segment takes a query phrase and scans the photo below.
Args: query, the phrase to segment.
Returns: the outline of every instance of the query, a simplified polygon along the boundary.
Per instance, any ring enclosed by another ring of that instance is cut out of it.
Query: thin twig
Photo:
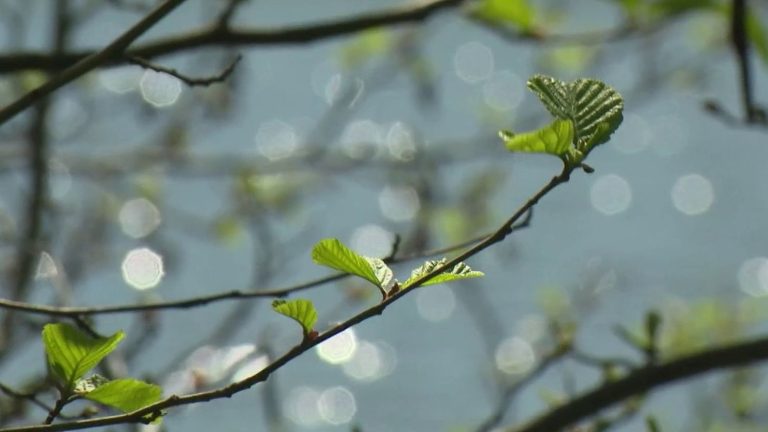
[[[129,56],[129,62],[138,66],[175,77],[186,84],[191,87],[199,86],[206,87],[216,83],[220,83],[226,80],[233,73],[236,66],[242,59],[242,55],[237,55],[235,59],[225,68],[218,74],[213,76],[196,78],[184,74],[173,68],[169,68],[158,64],[153,63],[143,58],[135,56]]]
[[[349,277],[349,274],[339,273],[288,287],[272,289],[254,290],[236,290],[172,301],[163,301],[141,304],[133,304],[106,306],[59,307],[35,304],[0,298],[0,309],[9,309],[28,313],[64,317],[76,317],[103,314],[124,313],[165,309],[185,309],[204,306],[214,302],[243,299],[285,297],[295,293]],[[491,235],[485,234],[480,236],[446,247],[386,260],[387,264],[395,264],[433,256],[441,255],[476,244]],[[511,231],[516,231],[528,227],[530,223],[531,213],[529,212],[522,221],[514,226]]]
[[[37,397],[35,393],[27,393],[16,390],[0,382],[0,391],[4,393],[13,398],[27,400],[47,412],[51,412],[53,409],[53,407],[49,406]]]
[[[514,383],[506,387],[501,395],[498,399],[495,407],[491,414],[478,426],[477,432],[486,432],[491,430],[499,424],[503,419],[505,414],[514,398],[526,387],[532,382],[539,377],[548,369],[569,352],[571,346],[562,345],[557,347],[549,353],[529,372],[525,376]]]
[[[312,24],[303,24],[272,29],[232,29],[227,26],[221,26],[218,21],[207,27],[199,30],[180,34],[144,44],[125,52],[126,55],[149,59],[210,46],[221,46],[299,44],[352,34],[369,29],[423,21],[441,10],[459,6],[467,0],[430,0],[377,12]],[[0,73],[9,73],[32,69],[41,70],[59,70],[94,55],[92,51],[70,52],[57,57],[35,53],[19,53],[14,55],[0,56]],[[112,55],[99,64],[117,65],[125,63],[126,57]]]
[[[46,96],[90,71],[112,60],[121,58],[129,45],[155,25],[159,21],[187,0],[166,0],[128,30],[102,50],[83,57],[60,73],[5,107],[0,112],[0,125],[5,123]]]

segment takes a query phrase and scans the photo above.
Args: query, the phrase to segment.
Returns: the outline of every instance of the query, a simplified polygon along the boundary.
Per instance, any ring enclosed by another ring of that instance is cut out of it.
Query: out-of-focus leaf
[[[388,51],[391,45],[391,37],[389,31],[379,28],[365,31],[352,39],[352,41],[343,47],[341,53],[341,62],[344,67],[351,68],[359,67],[372,57],[379,55]]]
[[[535,11],[528,0],[483,0],[475,5],[471,11],[471,14],[476,17],[493,23],[508,24],[524,32],[531,30],[533,28],[535,20]]]
[[[213,229],[216,237],[221,242],[231,245],[237,244],[236,243],[243,238],[243,228],[241,220],[237,217],[232,215],[224,215],[216,219]]]
[[[483,272],[473,270],[467,265],[463,263],[458,263],[453,268],[449,269],[425,282],[420,286],[425,286],[460,280],[480,277],[485,276]],[[428,260],[424,264],[413,270],[411,275],[402,285],[403,289],[407,289],[411,285],[417,280],[443,266],[447,261],[445,257],[439,260]]]
[[[272,308],[277,312],[298,322],[302,327],[304,335],[308,335],[312,331],[317,320],[317,313],[312,302],[306,299],[298,299],[286,300],[278,299],[273,301]]]
[[[746,24],[747,28],[747,34],[754,47],[756,52],[766,67],[768,67],[768,36],[759,18],[754,12],[750,12],[747,16]]]
[[[380,288],[380,281],[371,265],[367,259],[346,247],[342,242],[334,238],[330,238],[319,241],[314,247],[312,251],[312,255],[313,261],[317,264],[326,266],[345,273],[356,275],[369,281]]]
[[[72,391],[80,378],[99,363],[103,358],[113,351],[125,335],[121,330],[107,338],[93,338],[69,324],[46,324],[41,335],[45,348],[48,364],[53,373],[67,391]]]

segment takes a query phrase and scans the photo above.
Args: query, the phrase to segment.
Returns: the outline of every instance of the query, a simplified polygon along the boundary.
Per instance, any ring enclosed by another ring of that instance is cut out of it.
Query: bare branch
[[[646,366],[614,381],[601,384],[566,403],[545,413],[540,417],[521,427],[508,429],[512,432],[549,432],[562,430],[615,404],[637,395],[643,394],[662,386],[711,371],[742,366],[768,359],[768,337],[708,349],[660,364]]]
[[[210,26],[199,30],[180,34],[141,45],[124,53],[128,56],[152,59],[161,56],[211,46],[222,46],[300,44],[351,34],[369,29],[406,23],[423,21],[435,13],[443,9],[459,6],[467,0],[432,0],[378,12],[313,24],[308,24],[270,29],[232,29],[217,22]],[[18,53],[0,57],[0,73],[11,73],[29,69],[44,70],[59,70],[96,54],[91,51],[69,53],[56,57],[40,53]],[[116,65],[125,63],[127,58],[111,55],[98,64]]]
[[[141,67],[172,76],[180,80],[191,87],[200,86],[206,87],[215,83],[219,83],[224,81],[233,73],[236,66],[242,59],[242,55],[237,55],[235,59],[225,68],[218,74],[214,76],[197,78],[191,77],[180,72],[178,70],[153,63],[141,57],[130,56],[128,61]]]
[[[182,4],[186,0],[166,0],[145,17],[102,50],[88,55],[80,59],[74,64],[50,79],[40,86],[27,93],[9,105],[0,110],[0,126],[6,122],[36,103],[42,98],[92,70],[110,61],[121,57],[130,44],[146,32],[165,16]]]
[[[174,301],[165,301],[141,304],[133,304],[109,306],[79,307],[58,307],[34,304],[0,298],[0,309],[6,309],[35,314],[64,317],[77,317],[102,314],[125,313],[165,309],[185,309],[204,306],[211,303],[228,300],[283,297],[288,295],[349,277],[350,275],[340,273],[284,288],[256,290],[236,290]],[[490,234],[486,234],[450,246],[409,255],[385,260],[389,265],[433,256],[441,255],[473,245],[490,236]],[[528,212],[523,220],[512,227],[511,232],[528,227],[530,223],[531,212]]]

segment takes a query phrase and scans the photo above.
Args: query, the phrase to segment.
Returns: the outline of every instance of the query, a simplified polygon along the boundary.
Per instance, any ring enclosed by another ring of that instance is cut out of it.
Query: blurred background
[[[537,205],[529,226],[468,262],[486,278],[416,290],[378,316],[340,334],[280,369],[267,382],[228,399],[171,409],[160,430],[387,431],[471,431],[514,425],[601,382],[606,373],[644,359],[632,341],[639,338],[649,310],[662,316],[660,347],[664,358],[764,331],[768,289],[768,197],[764,186],[768,131],[757,115],[745,124],[738,63],[729,40],[730,2],[486,0],[447,7],[420,20],[301,43],[210,45],[150,59],[189,77],[216,77],[241,55],[230,76],[206,86],[191,86],[172,75],[134,64],[97,69],[0,128],[0,243],[4,298],[58,306],[105,306],[185,299],[230,291],[287,288],[331,274],[311,261],[310,250],[318,240],[334,236],[366,256],[389,256],[398,237],[397,257],[420,256],[392,266],[401,282],[425,259],[422,252],[458,244],[494,230],[562,167],[552,156],[508,153],[497,135],[499,129],[526,131],[549,123],[550,117],[524,83],[539,72],[564,80],[595,76],[625,96],[624,122],[612,139],[589,155],[594,174],[579,172]],[[300,330],[270,310],[271,298],[249,298],[190,308],[96,315],[91,324],[104,335],[124,328],[128,336],[108,364],[115,371],[161,384],[167,396],[222,386],[254,373],[299,342]],[[104,47],[142,17],[157,2],[137,0],[4,1],[0,2],[0,104],[7,104],[46,79],[45,67],[12,68],[15,53],[81,52]],[[647,416],[655,417],[663,431],[764,431],[768,388],[758,368],[712,375],[659,391],[601,414],[610,431],[642,431]],[[327,0],[310,2],[190,0],[148,32],[134,46],[206,28],[231,7],[232,28],[278,30],[404,7],[420,7],[420,2]],[[45,366],[39,332],[47,316],[3,312],[0,383],[53,403],[56,391],[44,382]],[[363,280],[345,279],[295,293],[316,303],[320,331],[380,301],[379,293]],[[756,103],[765,102],[768,4],[753,0],[750,18],[751,69]],[[41,423],[46,411],[0,392],[0,421],[4,426]],[[575,352],[540,369],[562,337],[575,338]],[[507,401],[504,389],[535,372],[538,377]],[[45,201],[32,204],[41,169]],[[76,417],[87,403],[78,403],[64,412]],[[65,26],[55,24],[62,9],[69,17]],[[123,425],[108,430],[156,428]],[[46,150],[36,159],[32,142]]]

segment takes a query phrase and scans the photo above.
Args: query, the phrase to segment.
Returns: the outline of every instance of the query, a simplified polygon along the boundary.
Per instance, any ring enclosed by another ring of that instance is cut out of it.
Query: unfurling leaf
[[[549,125],[535,131],[518,134],[513,134],[507,131],[501,131],[499,136],[503,139],[508,150],[519,152],[525,152],[546,153],[562,157],[569,151],[573,144],[574,132],[573,123],[569,120],[565,119],[557,119]]]
[[[606,142],[623,120],[623,99],[617,91],[603,82],[595,79],[580,79],[567,83],[558,80],[544,75],[534,75],[527,83],[530,90],[534,92],[552,115],[559,119],[567,119],[572,121],[574,129],[575,147],[585,157],[594,146]]]
[[[466,279],[485,276],[483,272],[473,270],[467,265],[463,263],[458,263],[452,268],[447,270],[423,283],[421,286],[425,286]],[[446,264],[447,260],[443,258],[439,260],[431,260],[427,261],[421,266],[413,270],[411,276],[401,285],[406,289],[417,280],[428,274],[432,273]]]
[[[124,336],[122,330],[107,338],[94,338],[67,324],[46,324],[43,330],[42,337],[45,348],[48,364],[52,372],[67,392],[73,391],[77,382],[83,375],[94,367],[106,356],[113,351]]]
[[[312,255],[313,261],[317,264],[326,266],[345,273],[356,275],[369,281],[378,287],[381,287],[380,281],[367,258],[362,256],[347,248],[340,240],[332,238],[322,240],[315,245],[312,251]]]
[[[391,269],[382,259],[376,258],[364,257],[368,262],[375,274],[378,281],[378,286],[381,290],[383,294],[386,294],[395,284],[397,282]]]
[[[277,312],[298,322],[302,327],[305,337],[309,335],[313,330],[314,325],[317,320],[317,313],[311,301],[304,299],[298,299],[286,300],[278,299],[273,301],[272,308]]]
[[[83,395],[84,398],[109,406],[113,407],[125,413],[140,409],[159,401],[162,397],[162,390],[159,386],[142,381],[128,378],[109,381],[100,385],[91,391]]]

